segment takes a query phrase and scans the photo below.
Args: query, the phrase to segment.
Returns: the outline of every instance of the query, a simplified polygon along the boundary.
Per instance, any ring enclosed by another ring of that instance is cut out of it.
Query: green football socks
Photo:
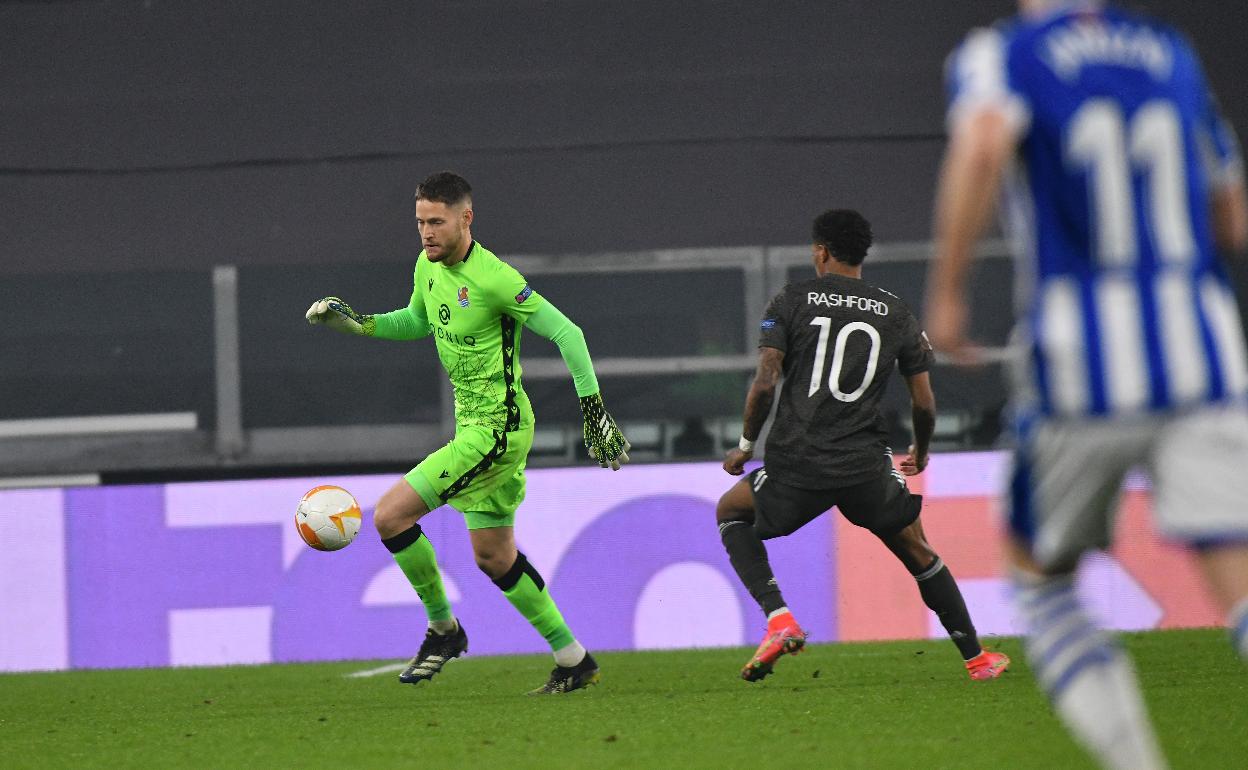
[[[493,581],[503,592],[507,599],[543,637],[554,651],[566,651],[576,646],[576,640],[546,588],[544,580],[523,554],[518,552],[516,561],[506,574]],[[422,600],[431,624],[441,625],[454,619],[441,578],[433,546],[417,524],[400,534],[382,541]]]
[[[454,619],[441,578],[433,546],[423,533],[418,523],[409,529],[391,538],[382,541],[421,599],[431,623],[441,623]]]
[[[493,581],[503,592],[508,601],[525,617],[550,645],[553,650],[560,650],[576,642],[575,638],[550,595],[541,576],[522,553],[518,552],[516,561],[506,574]]]

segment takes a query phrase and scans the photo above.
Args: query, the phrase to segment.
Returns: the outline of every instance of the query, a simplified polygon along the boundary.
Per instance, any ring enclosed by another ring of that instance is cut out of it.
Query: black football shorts
[[[899,532],[917,519],[921,508],[922,496],[911,494],[901,477],[888,465],[877,478],[849,486],[818,490],[811,490],[789,486],[768,476],[765,467],[753,471],[748,477],[755,503],[755,530],[762,540],[789,535],[835,506],[847,520],[885,539]]]

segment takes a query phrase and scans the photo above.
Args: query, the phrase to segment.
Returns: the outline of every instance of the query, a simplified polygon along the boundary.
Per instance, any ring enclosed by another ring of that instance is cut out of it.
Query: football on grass
[[[325,551],[336,551],[349,545],[358,533],[361,525],[361,510],[355,498],[345,489],[331,485],[313,487],[299,502],[295,516],[296,527],[304,541],[314,549]]]

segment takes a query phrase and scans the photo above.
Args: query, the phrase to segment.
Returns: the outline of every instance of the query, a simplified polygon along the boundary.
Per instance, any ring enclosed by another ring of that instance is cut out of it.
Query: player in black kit
[[[935,355],[913,314],[900,298],[861,280],[861,266],[873,238],[869,223],[856,211],[831,209],[814,219],[812,253],[817,278],[790,284],[772,300],[761,322],[759,366],[746,400],[743,433],[739,446],[729,452],[722,467],[731,475],[742,475],[771,407],[781,375],[785,380],[767,443],[765,464],[731,487],[717,503],[719,531],[735,571],[767,616],[767,635],[740,675],[749,682],[766,677],[781,654],[800,652],[807,637],[786,605],[771,569],[763,540],[789,535],[834,506],[852,523],[872,531],[914,576],[925,604],[936,613],[963,657],[972,680],[997,678],[1010,663],[1003,653],[983,650],[953,575],[926,540],[919,517],[922,496],[910,494],[903,476],[923,472],[935,423],[935,401],[928,374]],[[898,472],[893,466],[885,422],[877,406],[894,365],[907,382],[912,405],[914,441]]]

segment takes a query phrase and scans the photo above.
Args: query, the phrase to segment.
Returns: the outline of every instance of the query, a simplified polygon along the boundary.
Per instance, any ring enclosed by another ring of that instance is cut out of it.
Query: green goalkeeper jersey
[[[439,358],[449,376],[454,390],[456,426],[480,426],[505,432],[533,426],[532,406],[522,386],[519,347],[522,326],[545,301],[517,271],[474,240],[464,260],[450,267],[429,261],[422,250],[415,267],[413,292],[408,307],[375,316],[375,336],[390,339],[414,339],[434,334]]]

